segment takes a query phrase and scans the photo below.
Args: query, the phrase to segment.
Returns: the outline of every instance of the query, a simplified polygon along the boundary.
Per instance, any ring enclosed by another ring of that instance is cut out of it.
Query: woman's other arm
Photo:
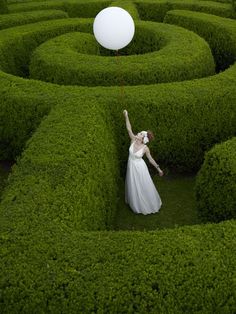
[[[163,172],[160,168],[159,166],[152,157],[150,153],[150,151],[148,147],[146,146],[145,152],[147,157],[149,161],[158,171],[160,176],[163,176],[164,173]]]

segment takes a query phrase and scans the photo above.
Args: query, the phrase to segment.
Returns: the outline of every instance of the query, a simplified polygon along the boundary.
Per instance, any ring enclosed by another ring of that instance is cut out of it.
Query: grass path
[[[172,228],[184,225],[200,224],[201,222],[197,215],[194,193],[195,175],[186,175],[168,174],[161,177],[156,174],[155,175],[151,174],[156,187],[163,203],[158,213],[146,215],[139,214],[135,214],[125,202],[124,182],[121,183],[120,188],[120,195],[119,206],[113,227],[114,230],[152,230],[166,228]]]

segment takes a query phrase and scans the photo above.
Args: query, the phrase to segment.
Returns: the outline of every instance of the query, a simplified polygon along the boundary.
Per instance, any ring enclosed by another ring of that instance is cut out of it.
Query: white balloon
[[[119,7],[108,7],[99,12],[95,18],[93,25],[93,30],[96,40],[105,48],[113,50],[117,50],[123,48],[129,44],[134,36],[135,28],[133,19],[127,11]]]

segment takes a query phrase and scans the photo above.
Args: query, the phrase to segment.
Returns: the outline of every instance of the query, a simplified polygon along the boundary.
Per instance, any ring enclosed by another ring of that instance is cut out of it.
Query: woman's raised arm
[[[129,119],[127,110],[124,110],[123,113],[125,117],[126,125],[127,130],[130,138],[131,140],[135,140],[135,135],[133,134],[131,125]]]

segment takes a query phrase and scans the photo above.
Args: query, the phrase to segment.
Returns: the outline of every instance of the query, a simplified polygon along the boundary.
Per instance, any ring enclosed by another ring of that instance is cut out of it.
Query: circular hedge
[[[66,34],[48,41],[37,48],[34,53],[31,59],[30,72],[30,77],[32,78],[64,85],[105,86],[119,85],[122,76],[122,84],[127,85],[151,84],[165,82],[179,81],[202,77],[214,74],[215,65],[211,52],[207,43],[195,34],[178,27],[165,24],[161,24],[148,22],[136,22],[135,38],[127,49],[129,55],[126,57],[120,57],[118,61],[115,57],[105,57],[97,56],[99,53],[98,45],[93,35],[82,34]],[[143,52],[143,47],[148,47],[152,53],[146,53],[142,55],[136,55]],[[88,31],[92,28],[89,24]]]
[[[203,221],[210,221],[217,222],[228,219],[236,219],[236,213],[235,211],[236,205],[236,137],[235,137],[223,143],[215,145],[211,150],[206,153],[203,164],[198,174],[195,188],[196,192],[196,198],[198,210]]]

